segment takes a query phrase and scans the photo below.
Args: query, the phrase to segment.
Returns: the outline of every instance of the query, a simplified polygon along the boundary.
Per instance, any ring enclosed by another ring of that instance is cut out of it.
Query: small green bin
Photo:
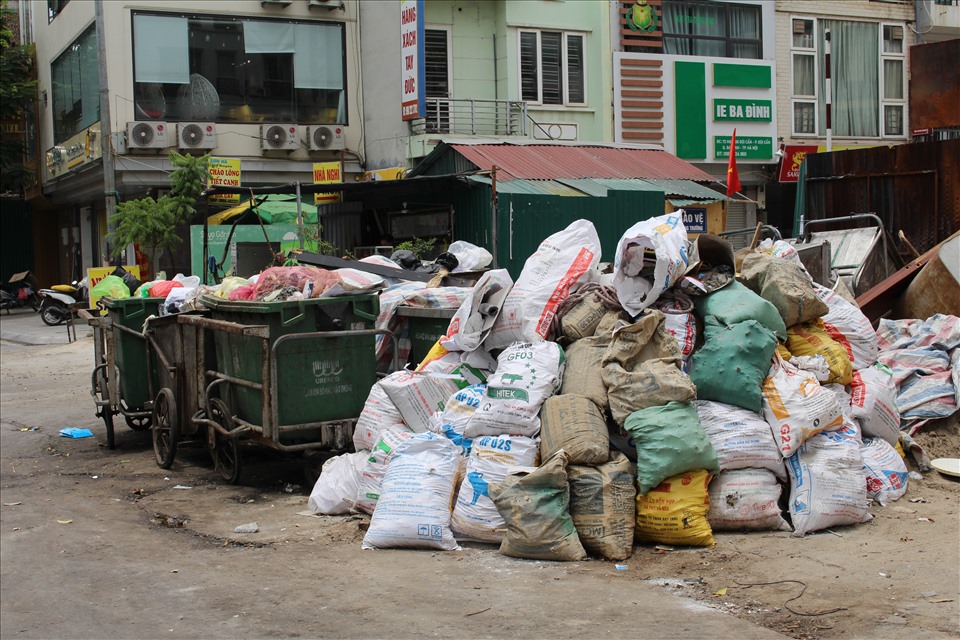
[[[284,340],[276,349],[276,385],[275,395],[278,411],[278,425],[298,425],[358,418],[376,378],[375,335],[318,337]],[[254,302],[232,301],[206,296],[201,300],[210,310],[210,318],[249,326],[262,325],[269,327],[269,348],[273,349],[278,339],[293,334],[374,329],[379,309],[379,296],[367,295],[274,302]],[[263,338],[213,331],[218,371],[229,376],[264,384],[269,392],[271,382],[262,380]],[[231,383],[228,402],[239,419],[263,427],[263,405],[260,391]]]
[[[132,411],[141,410],[151,400],[148,383],[146,349],[145,340],[118,329],[114,329],[114,361],[119,372],[118,378],[121,398],[127,409]],[[132,297],[124,299],[104,298],[104,302],[108,316],[114,324],[142,334],[144,320],[151,315],[157,315],[164,298],[146,298]]]
[[[427,308],[403,306],[398,306],[397,311],[398,315],[407,321],[411,346],[410,354],[408,361],[417,366],[424,358],[440,337],[446,335],[451,319],[457,312],[458,308]]]

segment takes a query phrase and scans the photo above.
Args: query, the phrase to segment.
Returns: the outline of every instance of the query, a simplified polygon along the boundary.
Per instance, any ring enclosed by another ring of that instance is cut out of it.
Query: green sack
[[[96,297],[118,299],[125,299],[130,297],[130,290],[124,282],[122,278],[114,275],[108,275],[99,281],[91,290],[91,294]]]
[[[725,287],[707,296],[694,298],[695,308],[699,317],[704,319],[708,316],[713,316],[722,324],[730,326],[746,320],[755,320],[771,331],[782,341],[786,340],[786,326],[779,312],[775,306],[738,281],[734,281]]]
[[[669,477],[692,470],[705,469],[714,473],[719,472],[718,458],[714,448],[701,425],[695,404],[688,402],[670,402],[663,406],[651,407],[630,414],[625,421],[625,428],[630,434],[637,451],[637,464],[639,491],[645,495]]]
[[[726,327],[711,315],[705,319],[704,336],[704,345],[691,356],[689,375],[697,388],[697,398],[701,400],[711,400],[733,405],[759,413],[762,409],[762,399],[761,386],[770,369],[772,356],[778,344],[775,334],[756,320],[747,320]]]

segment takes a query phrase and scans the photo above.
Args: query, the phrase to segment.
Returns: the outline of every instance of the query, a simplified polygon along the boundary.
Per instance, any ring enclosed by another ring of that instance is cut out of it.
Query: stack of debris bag
[[[701,546],[714,544],[714,530],[791,530],[794,535],[868,521],[870,499],[883,504],[904,495],[908,477],[901,444],[897,365],[878,362],[878,336],[855,304],[812,281],[788,242],[765,243],[745,256],[738,276],[730,243],[706,234],[690,242],[678,212],[640,222],[623,235],[614,255],[613,274],[599,274],[600,244],[593,224],[582,219],[543,241],[514,283],[503,269],[487,272],[465,296],[446,333],[417,369],[394,372],[374,384],[354,434],[356,451],[328,460],[309,500],[312,511],[329,514],[361,511],[373,514],[363,548],[416,547],[454,549],[464,540],[499,544],[502,554],[531,559],[578,560],[590,555],[615,560],[630,557],[635,542]],[[954,370],[960,325],[940,323],[930,332],[951,345]],[[887,343],[897,344],[891,327]]]

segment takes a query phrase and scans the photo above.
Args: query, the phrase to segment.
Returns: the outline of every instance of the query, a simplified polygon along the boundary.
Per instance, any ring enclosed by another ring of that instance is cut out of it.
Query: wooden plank
[[[624,110],[620,113],[622,118],[639,119],[662,119],[663,115],[663,111],[642,111]]]
[[[626,87],[638,87],[661,88],[663,84],[662,80],[621,80],[621,86]]]
[[[650,59],[621,58],[621,67],[650,67],[663,68],[662,60]]]
[[[625,139],[650,140],[662,140],[663,136],[661,132],[633,131],[623,131],[621,135]]]
[[[635,69],[621,68],[621,77],[637,77],[660,78],[664,75],[662,69]]]
[[[656,121],[657,122],[639,121],[626,121],[621,123],[624,130],[645,129],[651,129],[662,130],[663,126],[662,122]]]
[[[627,89],[623,89],[621,92],[621,96],[625,98],[663,98],[663,90],[649,90]]]
[[[664,103],[660,101],[624,100],[621,100],[621,109],[657,109],[662,111]]]

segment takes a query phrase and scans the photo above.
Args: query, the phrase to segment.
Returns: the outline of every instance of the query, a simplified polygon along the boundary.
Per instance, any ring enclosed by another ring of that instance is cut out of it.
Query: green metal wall
[[[574,197],[516,194],[500,194],[498,198],[498,264],[516,278],[522,269],[525,261],[537,248],[542,240],[578,219],[584,218],[594,223],[601,242],[603,262],[612,262],[617,243],[624,232],[636,222],[663,214],[664,192],[653,190],[649,191],[610,191],[606,197]],[[454,239],[464,240],[492,250],[491,188],[484,186],[458,190],[451,200],[455,206],[454,227]]]

